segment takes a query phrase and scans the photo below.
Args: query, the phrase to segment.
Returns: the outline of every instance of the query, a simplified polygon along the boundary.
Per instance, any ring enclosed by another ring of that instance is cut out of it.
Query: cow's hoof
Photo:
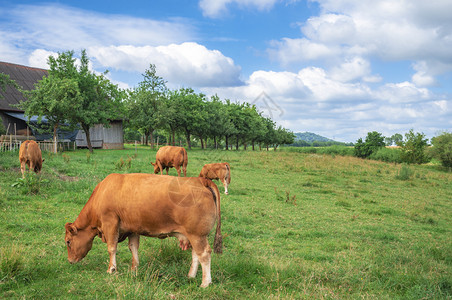
[[[200,286],[200,287],[205,288],[207,288],[209,286],[210,282],[206,282],[208,283],[202,283]]]
[[[114,267],[110,267],[107,271],[107,273],[112,274],[115,272],[116,272],[116,268]]]

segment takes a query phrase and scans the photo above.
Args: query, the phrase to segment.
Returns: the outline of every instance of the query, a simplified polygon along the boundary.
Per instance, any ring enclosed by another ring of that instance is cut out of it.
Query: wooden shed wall
[[[90,129],[90,133],[91,143],[93,148],[112,149],[123,149],[124,147],[123,130],[121,121],[112,121],[109,128],[105,128],[103,125],[99,124],[96,125]],[[77,147],[87,147],[87,142],[85,132],[81,129],[78,134],[76,139],[76,143]]]

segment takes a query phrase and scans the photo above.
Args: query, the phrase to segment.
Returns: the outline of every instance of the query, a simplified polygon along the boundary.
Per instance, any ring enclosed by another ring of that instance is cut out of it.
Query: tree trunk
[[[54,126],[53,141],[53,149],[54,147],[53,151],[56,155],[57,151],[57,132],[58,124],[55,124]]]
[[[215,149],[218,149],[217,139],[215,135],[214,137],[214,145]]]
[[[229,150],[228,137],[229,136],[225,136],[225,145],[226,143],[225,147],[226,145],[226,150]]]
[[[204,141],[203,138],[200,138],[201,144],[201,149],[204,150],[205,149],[204,145]]]
[[[176,144],[175,137],[175,130],[173,130],[172,133],[172,145],[175,146],[176,145],[175,142]]]
[[[151,130],[150,133],[151,147],[151,149],[154,149],[154,143],[153,130]]]
[[[91,129],[86,125],[82,125],[82,128],[85,132],[86,137],[87,141],[87,145],[90,153],[93,153],[93,150],[90,138],[90,133],[89,129]]]
[[[236,150],[240,149],[239,148],[239,138],[237,135],[236,140]]]
[[[191,150],[191,136],[189,131],[186,131],[186,135],[187,145],[188,149]]]
[[[255,148],[255,143],[256,142],[252,141],[252,149],[254,152]]]

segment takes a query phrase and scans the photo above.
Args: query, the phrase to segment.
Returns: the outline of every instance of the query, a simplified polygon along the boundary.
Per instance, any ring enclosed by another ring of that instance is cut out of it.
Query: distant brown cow
[[[208,164],[204,165],[199,175],[199,177],[207,178],[212,180],[216,179],[217,181],[218,179],[223,183],[225,190],[225,194],[228,194],[228,185],[230,184],[231,180],[231,176],[230,165],[226,162],[224,163],[216,163]]]
[[[214,240],[214,253],[222,253],[220,198],[217,186],[210,180],[197,177],[177,177],[162,175],[136,173],[134,174],[111,174],[97,185],[88,201],[83,208],[74,223],[66,223],[65,241],[67,246],[69,262],[76,263],[83,259],[91,249],[95,237],[99,236],[107,245],[110,261],[107,272],[112,273],[116,271],[116,260],[117,244],[128,238],[129,242],[129,248],[132,254],[132,270],[136,270],[139,263],[138,254],[139,241],[140,235],[162,238],[175,237],[179,239],[180,247],[184,250],[192,247],[192,263],[187,277],[194,278],[200,262],[202,267],[202,282],[201,287],[207,287],[211,282],[211,249],[207,239],[209,233],[217,220],[216,234]]]
[[[38,174],[41,170],[43,161],[41,151],[38,144],[32,140],[26,140],[21,144],[19,152],[19,158],[21,167],[22,177],[25,177],[24,172],[25,174],[26,166],[27,165],[30,171],[33,171]]]
[[[186,170],[188,162],[188,158],[186,150],[182,147],[170,146],[164,146],[157,151],[156,158],[156,163],[151,163],[154,167],[154,173],[157,174],[160,172],[163,176],[163,169],[166,169],[167,176],[169,168],[173,167],[177,170],[178,176],[182,176],[181,175],[180,167],[182,166],[184,175],[186,178]]]

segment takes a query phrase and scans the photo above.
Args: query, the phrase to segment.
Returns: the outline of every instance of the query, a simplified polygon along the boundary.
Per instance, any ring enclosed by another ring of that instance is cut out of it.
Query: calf
[[[228,185],[230,184],[231,180],[231,176],[230,165],[226,162],[224,163],[219,163],[205,164],[202,169],[199,175],[199,177],[207,178],[212,180],[216,179],[217,180],[219,179],[223,184],[225,188],[225,194],[228,194]]]
[[[21,167],[22,177],[25,177],[24,172],[25,174],[26,166],[27,165],[30,171],[35,171],[33,172],[38,173],[41,171],[43,162],[42,155],[39,145],[35,141],[31,140],[26,140],[21,144],[19,152],[19,158]]]

